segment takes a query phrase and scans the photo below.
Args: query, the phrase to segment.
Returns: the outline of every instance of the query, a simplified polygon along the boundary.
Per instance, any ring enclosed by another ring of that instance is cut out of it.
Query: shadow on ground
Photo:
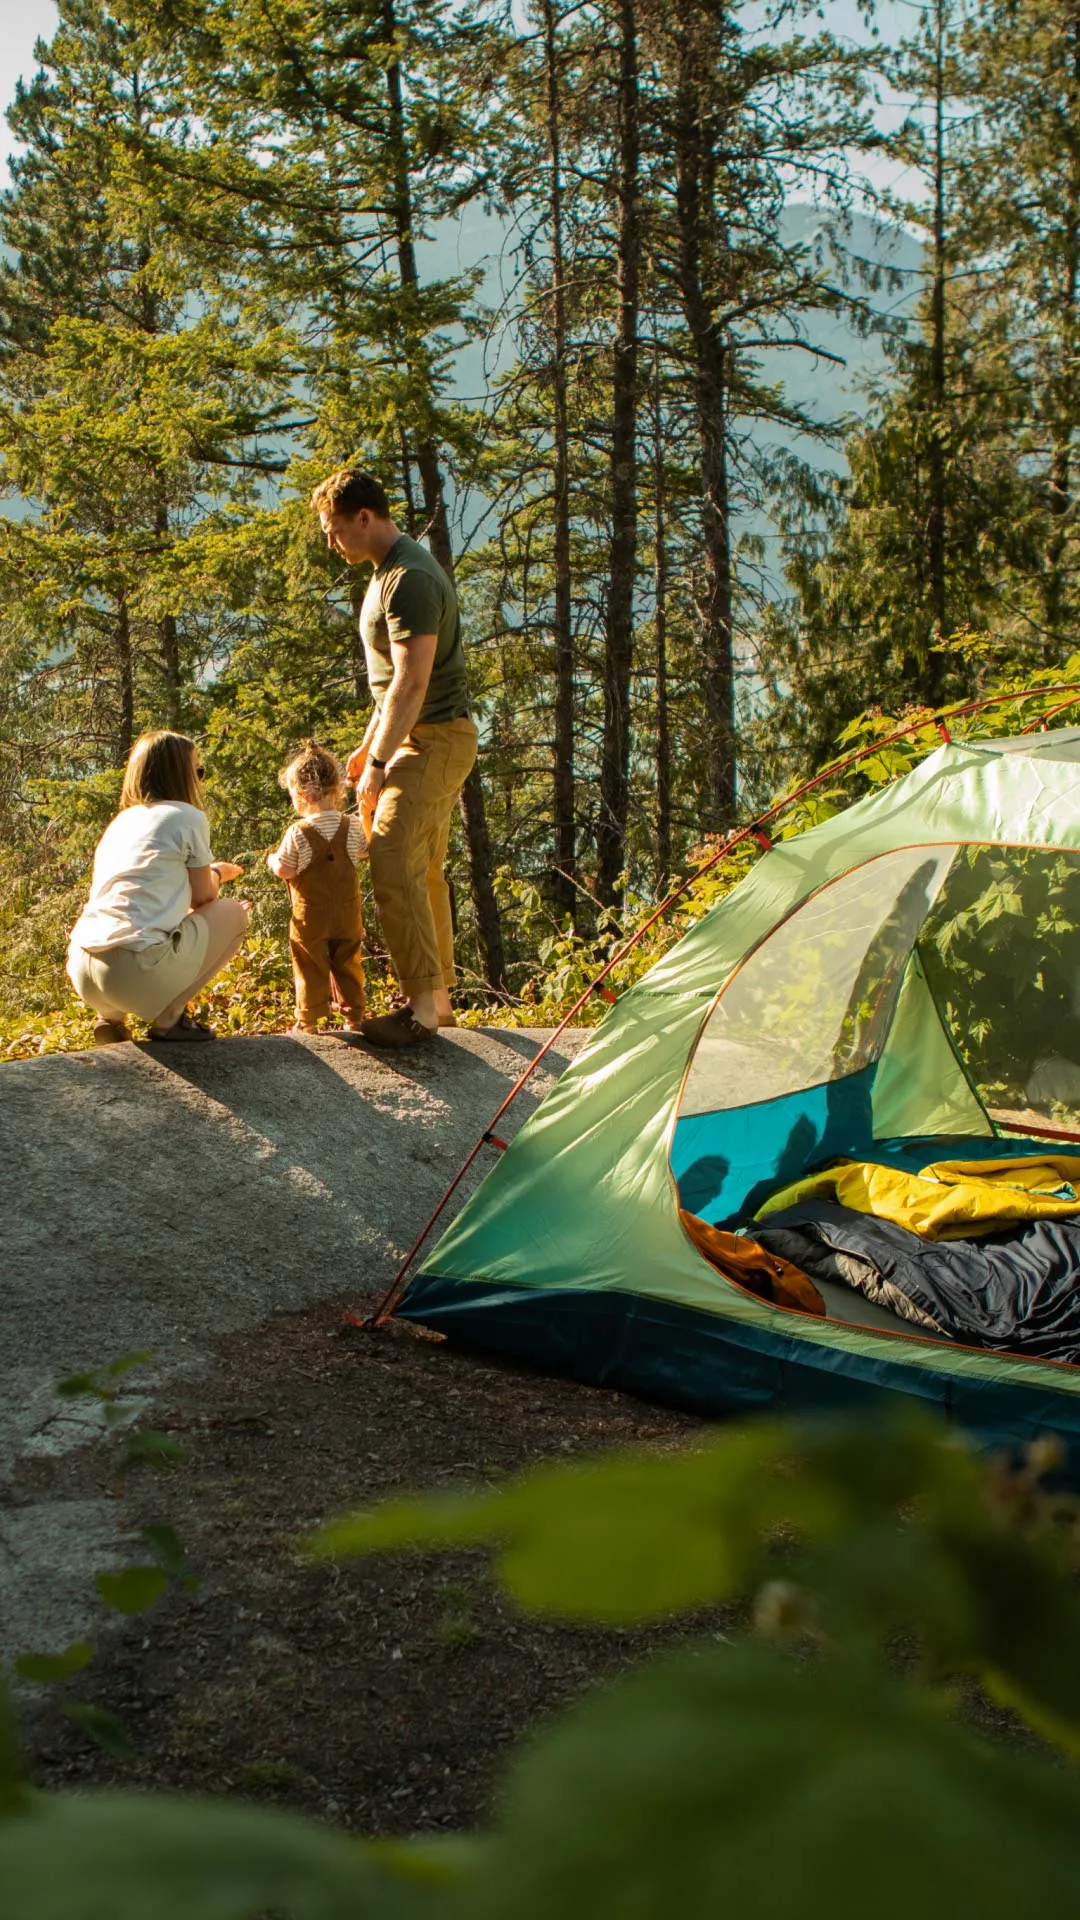
[[[7,1064],[0,1071],[0,1143],[5,1171],[4,1263],[0,1281],[0,1501],[20,1456],[61,1452],[87,1438],[55,1400],[56,1379],[135,1350],[154,1349],[151,1394],[182,1373],[199,1371],[220,1336],[258,1327],[272,1314],[349,1292],[363,1304],[376,1299],[542,1036],[456,1031],[401,1063],[325,1038],[240,1038],[205,1046],[126,1046]],[[76,1552],[71,1514],[42,1515],[39,1550],[14,1553],[0,1513],[0,1599],[6,1648],[77,1637],[68,1568]],[[512,1134],[552,1084],[584,1036],[568,1035],[499,1126]]]

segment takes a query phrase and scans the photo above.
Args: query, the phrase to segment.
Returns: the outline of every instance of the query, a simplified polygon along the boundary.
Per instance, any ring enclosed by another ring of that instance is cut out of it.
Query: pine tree
[[[754,607],[739,519],[776,488],[776,468],[756,442],[757,425],[768,423],[816,437],[823,427],[786,399],[782,385],[761,378],[761,355],[769,348],[814,355],[813,315],[844,310],[859,324],[860,306],[831,275],[828,255],[784,234],[783,211],[801,167],[812,175],[815,193],[843,208],[849,169],[846,150],[866,135],[860,84],[829,39],[755,40],[748,35],[739,7],[722,0],[692,0],[658,10],[650,18],[649,48],[656,70],[651,109],[656,157],[650,177],[655,209],[656,295],[666,355],[682,392],[682,420],[691,424],[697,479],[695,601],[699,685],[703,712],[698,780],[700,831],[718,832],[732,823],[737,803],[738,676],[750,667],[748,642]]]
[[[1038,526],[1028,586],[1012,585],[1015,610],[1039,635],[1044,662],[1056,663],[1073,647],[1080,601],[1077,568],[1075,443],[1080,421],[1080,7],[1075,0],[980,0],[966,24],[962,44],[974,109],[961,153],[961,194],[966,255],[976,279],[983,326],[1007,364],[1009,380],[1024,391],[1026,415],[1016,449],[1017,466],[1038,474]]]
[[[550,266],[550,311],[553,480],[553,611],[552,624],[555,671],[553,781],[554,900],[558,916],[574,920],[578,909],[575,789],[575,656],[572,613],[570,467],[568,400],[568,337],[567,264],[564,230],[563,117],[559,19],[554,0],[539,0],[543,36],[544,110],[548,165],[548,223]]]
[[[639,324],[642,240],[641,115],[637,0],[615,0],[617,79],[614,91],[614,223],[615,312],[613,319],[609,480],[610,565],[605,601],[604,712],[597,835],[597,893],[604,906],[615,905],[624,857],[630,797],[631,708],[637,545],[637,463]]]
[[[252,342],[221,309],[192,314],[193,280],[159,234],[155,209],[130,178],[127,144],[160,119],[170,86],[136,33],[85,0],[64,0],[59,31],[34,84],[22,90],[11,120],[25,147],[0,213],[0,238],[15,257],[0,285],[0,451],[5,489],[36,509],[3,524],[0,563],[4,584],[3,642],[10,674],[20,682],[30,661],[39,720],[61,729],[53,744],[61,762],[88,772],[123,763],[137,727],[153,722],[180,725],[200,704],[199,680],[220,663],[230,620],[208,578],[223,569],[232,515],[254,507],[260,436],[276,431],[290,413],[288,344],[274,332]]]
[[[293,476],[300,487],[328,466],[359,460],[400,481],[407,525],[416,522],[414,478],[419,490],[420,524],[441,564],[453,573],[454,551],[447,469],[459,480],[475,458],[475,413],[447,398],[457,328],[474,329],[477,273],[425,281],[418,267],[417,242],[480,190],[482,152],[495,45],[489,30],[438,0],[360,0],[342,11],[299,9],[288,0],[204,0],[186,9],[176,28],[147,0],[139,15],[184,48],[187,86],[199,104],[205,132],[189,130],[181,147],[163,142],[149,158],[165,178],[184,183],[189,231],[211,234],[223,200],[235,211],[216,232],[215,270],[226,277],[242,270],[254,306],[295,316],[304,334],[303,382],[315,416]],[[489,985],[502,987],[505,961],[480,769],[469,780],[463,802],[476,925]]]
[[[1041,0],[990,0],[962,12],[948,0],[932,0],[906,42],[883,61],[892,83],[916,96],[917,105],[892,141],[895,156],[920,174],[926,190],[889,210],[927,235],[923,283],[911,330],[892,344],[889,381],[879,387],[871,420],[848,436],[849,470],[813,531],[794,500],[787,560],[794,603],[769,610],[763,650],[774,680],[772,768],[786,749],[808,766],[828,751],[841,727],[873,699],[890,706],[973,693],[983,671],[979,650],[942,648],[941,641],[968,628],[988,634],[993,660],[1052,666],[1067,655],[1077,603],[1073,448],[1080,391],[1076,384],[1080,189],[1080,47],[1078,18]]]

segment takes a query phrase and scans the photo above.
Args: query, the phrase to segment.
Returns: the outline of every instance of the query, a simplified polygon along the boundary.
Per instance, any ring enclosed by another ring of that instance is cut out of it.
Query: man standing
[[[399,1048],[428,1041],[441,1025],[454,1024],[449,992],[455,976],[450,893],[444,870],[453,809],[477,756],[478,733],[468,713],[468,692],[458,606],[453,583],[424,547],[402,532],[391,517],[386,493],[376,478],[361,469],[343,469],[326,479],[311,495],[329,546],[351,564],[370,562],[374,568],[361,610],[360,629],[375,707],[361,744],[349,758],[346,769],[369,827],[372,883],[386,942],[405,1000],[393,1014],[362,1021],[361,1034],[375,1046]]]

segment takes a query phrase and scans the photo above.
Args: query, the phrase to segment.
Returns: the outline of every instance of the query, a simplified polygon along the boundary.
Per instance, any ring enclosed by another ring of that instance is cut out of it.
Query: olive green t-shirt
[[[437,642],[430,681],[419,717],[421,724],[461,719],[468,713],[468,687],[458,605],[453,583],[428,551],[407,535],[400,535],[371,577],[360,612],[360,632],[365,652],[368,679],[376,706],[381,708],[385,692],[393,676],[391,641],[407,643],[413,637],[435,633]]]

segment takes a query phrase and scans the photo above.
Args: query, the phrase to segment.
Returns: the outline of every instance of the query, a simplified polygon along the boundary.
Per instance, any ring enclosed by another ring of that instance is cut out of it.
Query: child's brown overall
[[[311,849],[311,860],[301,873],[289,879],[292,908],[289,939],[294,975],[298,1023],[309,1026],[329,1014],[331,978],[336,990],[335,996],[351,1020],[360,1020],[365,1011],[360,894],[356,869],[347,852],[348,820],[344,816],[330,841],[316,829],[300,828]]]

